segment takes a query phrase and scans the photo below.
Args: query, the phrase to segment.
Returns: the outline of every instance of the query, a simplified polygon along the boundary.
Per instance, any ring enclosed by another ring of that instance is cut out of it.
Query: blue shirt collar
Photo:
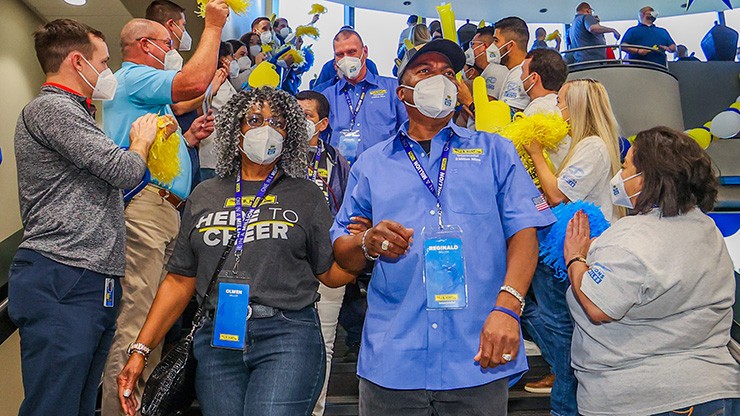
[[[366,74],[364,79],[355,85],[360,86],[366,84],[372,87],[378,87],[378,77],[370,71],[366,69]],[[338,91],[344,91],[347,87],[351,85],[343,76],[337,83]]]
[[[465,128],[459,126],[454,123],[454,116],[446,126],[441,129],[435,136],[434,138],[442,137],[446,137],[446,135],[451,128],[453,135],[461,138],[472,138],[475,133],[469,129]],[[408,134],[409,120],[406,120],[400,127],[398,132],[390,144],[397,141],[402,133],[410,138],[412,137]]]

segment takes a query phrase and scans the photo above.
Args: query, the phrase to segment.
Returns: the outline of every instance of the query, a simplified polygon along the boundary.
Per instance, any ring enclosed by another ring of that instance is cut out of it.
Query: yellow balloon
[[[451,3],[447,3],[436,7],[440,20],[443,36],[443,38],[450,40],[458,44],[458,38],[456,29],[455,24],[455,16]]]
[[[257,65],[250,75],[248,81],[250,87],[257,88],[264,86],[268,86],[275,88],[279,85],[280,79],[274,65],[266,61],[264,61]]]
[[[702,149],[707,149],[712,141],[712,137],[711,133],[703,128],[694,128],[685,132],[699,144]]]
[[[732,104],[731,103],[730,108],[731,108],[735,109],[740,110],[740,102],[736,102]]]
[[[476,77],[473,82],[473,96],[475,108],[475,126],[478,131],[490,132],[494,132],[511,122],[511,111],[509,105],[501,101],[497,100],[489,101],[485,78],[481,77]]]

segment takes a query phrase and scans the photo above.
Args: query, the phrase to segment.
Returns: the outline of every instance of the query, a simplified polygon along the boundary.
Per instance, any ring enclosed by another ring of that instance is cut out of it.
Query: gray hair
[[[216,135],[214,140],[217,159],[216,174],[221,178],[232,175],[239,171],[240,157],[239,141],[241,132],[241,121],[252,107],[268,103],[273,116],[282,116],[286,121],[286,135],[283,145],[283,151],[277,166],[282,169],[287,176],[297,178],[305,178],[307,166],[308,137],[306,117],[295,98],[286,92],[269,87],[261,87],[256,89],[243,90],[233,96],[219,112],[215,121],[215,127]]]

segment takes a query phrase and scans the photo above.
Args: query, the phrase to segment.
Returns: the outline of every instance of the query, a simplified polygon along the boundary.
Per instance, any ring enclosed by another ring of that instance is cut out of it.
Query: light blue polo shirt
[[[468,297],[468,307],[461,310],[427,310],[423,278],[423,227],[437,227],[436,200],[422,182],[403,149],[398,135],[407,133],[408,123],[404,123],[396,136],[368,150],[360,156],[352,168],[343,203],[331,231],[333,240],[347,234],[346,228],[352,216],[365,216],[375,224],[387,218],[414,229],[414,239],[409,253],[393,262],[382,258],[376,262],[368,290],[368,305],[358,365],[358,375],[383,387],[394,389],[448,390],[478,386],[506,377],[515,378],[528,369],[523,343],[515,360],[505,365],[483,370],[473,359],[478,352],[481,329],[496,300],[506,272],[507,239],[525,228],[546,226],[556,221],[548,207],[539,212],[536,205],[541,197],[522,164],[511,141],[493,134],[470,131],[450,123],[433,138],[429,156],[413,138],[409,142],[436,186],[443,145],[451,136],[451,149],[446,180],[441,196],[444,224],[462,226]]]
[[[333,85],[320,92],[327,97],[330,104],[329,123],[333,132],[328,143],[336,147],[339,143],[340,132],[345,129],[355,129],[360,131],[360,141],[357,151],[357,156],[370,147],[391,137],[397,132],[401,124],[408,119],[405,106],[397,97],[396,92],[398,85],[397,79],[373,74],[368,70],[364,79],[355,85],[350,84],[346,79],[342,79]],[[345,90],[349,96],[354,110],[361,96],[363,86],[367,87],[367,92],[359,111],[354,127],[351,125],[352,113],[348,105]]]
[[[167,114],[174,115],[171,108],[172,100],[172,84],[177,71],[158,70],[149,66],[137,64],[130,62],[123,62],[122,67],[115,74],[118,84],[114,100],[104,101],[103,128],[106,134],[113,139],[115,143],[124,148],[129,147],[129,136],[131,125],[138,118],[148,113],[163,115]],[[191,162],[188,152],[186,143],[180,131],[181,140],[178,155],[180,162],[180,171],[171,184],[165,185],[152,178],[152,183],[167,189],[182,199],[186,199],[190,193],[192,181],[191,172]]]

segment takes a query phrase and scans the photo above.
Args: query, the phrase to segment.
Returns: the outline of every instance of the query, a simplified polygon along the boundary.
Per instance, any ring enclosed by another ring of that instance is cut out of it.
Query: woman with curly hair
[[[138,379],[146,363],[146,351],[159,343],[195,292],[202,301],[220,257],[231,243],[236,245],[229,252],[218,281],[248,284],[249,310],[246,333],[241,337],[246,345],[238,349],[215,348],[219,337],[214,337],[214,322],[220,319],[221,303],[215,299],[220,290],[209,293],[207,320],[195,333],[193,351],[197,361],[196,388],[203,415],[283,415],[287,416],[310,415],[323,384],[325,363],[324,347],[315,305],[319,280],[329,287],[338,287],[352,281],[355,275],[339,268],[334,261],[329,233],[332,217],[321,190],[306,178],[308,133],[303,111],[294,98],[282,91],[264,87],[238,93],[221,109],[216,121],[215,151],[217,158],[216,177],[199,184],[188,199],[175,248],[167,267],[169,273],[160,287],[151,310],[131,352],[128,363],[119,377],[119,393],[124,411],[133,416],[138,405],[127,393]]]
[[[568,225],[564,250],[571,286],[566,299],[576,324],[572,344],[572,362],[578,381],[578,410],[582,415],[655,415],[732,416],[740,413],[740,367],[728,350],[735,292],[733,264],[722,236],[712,219],[705,214],[713,208],[718,192],[718,182],[713,173],[710,158],[695,141],[683,133],[659,126],[638,134],[621,170],[611,180],[613,202],[633,209],[637,215],[621,218],[591,244],[588,217],[579,212]]]

